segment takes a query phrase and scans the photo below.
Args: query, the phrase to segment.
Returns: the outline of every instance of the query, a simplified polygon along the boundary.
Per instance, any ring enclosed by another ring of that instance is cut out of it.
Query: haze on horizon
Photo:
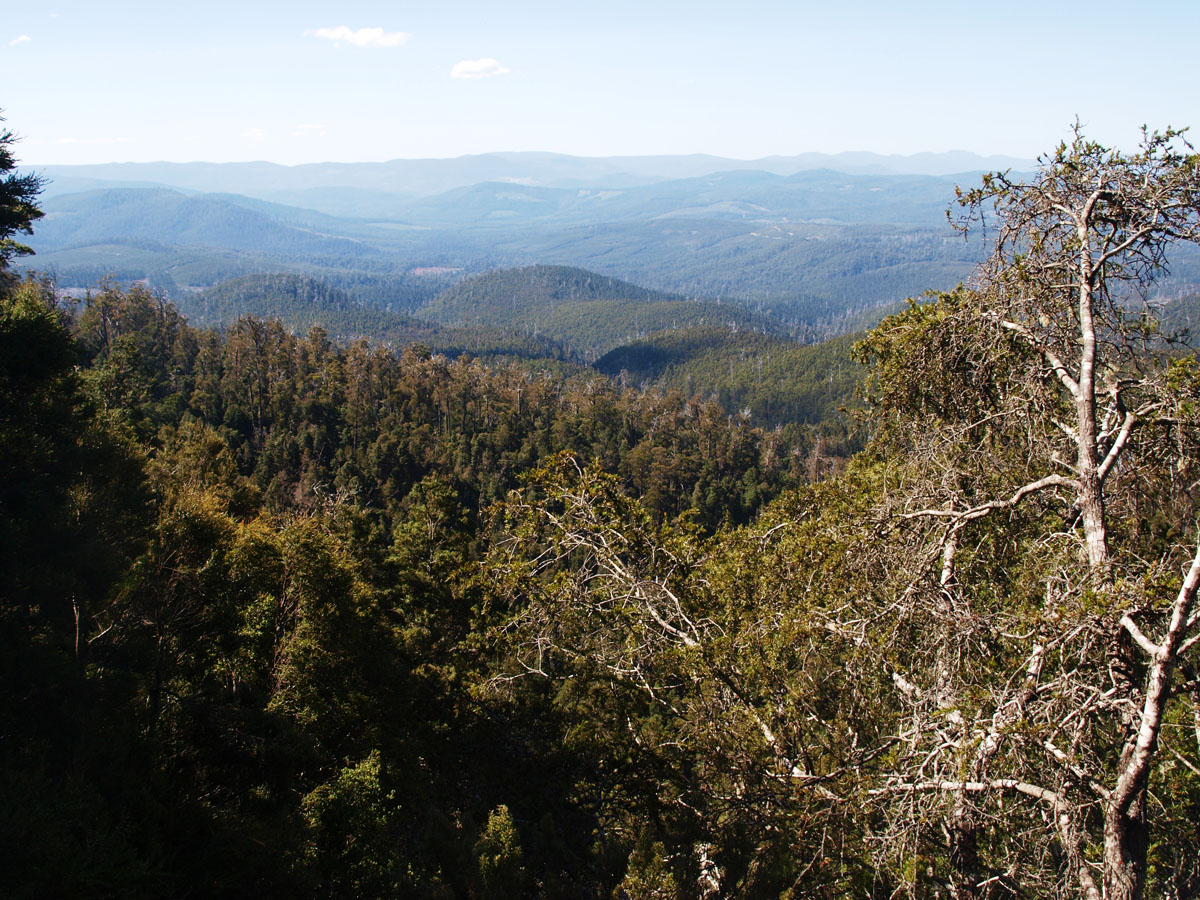
[[[0,29],[0,108],[22,140],[17,155],[28,166],[116,162],[264,160],[284,164],[451,157],[500,151],[545,151],[592,157],[700,153],[749,160],[775,155],[861,151],[898,155],[956,150],[1030,158],[1054,147],[1078,116],[1090,137],[1128,150],[1142,127],[1200,126],[1193,36],[1200,28],[1200,4],[1163,0],[1141,15],[1111,0],[1065,0],[1056,4],[1016,0],[1002,9],[937,0],[906,8],[879,0],[851,0],[834,8],[806,0],[751,0],[735,5],[710,0],[661,0],[648,9],[631,0],[579,5],[527,0],[500,5],[471,0],[404,7],[375,0],[254,5],[221,0],[179,8],[142,0],[64,1],[7,10]]]

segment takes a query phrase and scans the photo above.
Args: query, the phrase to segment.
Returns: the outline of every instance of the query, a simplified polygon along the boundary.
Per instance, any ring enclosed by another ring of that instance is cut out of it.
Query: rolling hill
[[[293,274],[255,274],[230,280],[205,291],[181,295],[176,304],[194,325],[226,328],[244,316],[279,320],[288,331],[301,335],[318,326],[339,344],[362,338],[396,347],[419,344],[452,357],[464,353],[476,356],[561,360],[565,357],[562,348],[548,338],[516,333],[500,328],[476,327],[448,327],[353,301],[349,295],[318,280]]]
[[[237,202],[220,195],[188,195],[168,189],[108,189],[51,197],[43,205],[45,215],[36,228],[38,247],[61,249],[91,245],[118,236],[124,240],[152,241],[159,245],[235,247],[242,251],[304,257],[351,259],[378,255],[378,251],[361,241],[320,232],[311,224],[303,224],[304,216],[282,208],[268,209],[262,203]]]
[[[688,299],[577,268],[541,265],[490,272],[460,281],[416,311],[420,317],[448,325],[493,327],[544,335],[564,345],[584,359],[592,359],[615,346],[649,332],[704,323],[731,323],[736,327],[766,329],[776,325],[767,318],[738,305]]]

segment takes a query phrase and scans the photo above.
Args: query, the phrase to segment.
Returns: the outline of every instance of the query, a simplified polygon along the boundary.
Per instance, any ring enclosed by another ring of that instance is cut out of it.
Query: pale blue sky
[[[1028,157],[1052,148],[1078,114],[1092,137],[1131,148],[1141,126],[1200,125],[1200,69],[1194,45],[1200,29],[1200,1],[1162,0],[1142,7],[1105,0],[1021,0],[995,7],[963,2],[692,0],[580,2],[445,0],[441,2],[204,2],[41,0],[7,7],[0,19],[0,108],[22,140],[17,156],[29,164],[167,160],[268,160],[284,163],[451,156],[502,150],[542,150],[593,156],[700,152],[749,159],[766,155],[853,150],[898,153],[959,149]]]

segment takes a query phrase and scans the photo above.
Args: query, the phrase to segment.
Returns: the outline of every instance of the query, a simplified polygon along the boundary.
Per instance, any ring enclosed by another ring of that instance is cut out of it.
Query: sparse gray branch
[[[1060,475],[1052,474],[1018,488],[1010,497],[986,502],[964,510],[940,509],[927,509],[901,514],[903,519],[935,518],[952,520],[955,524],[965,523],[983,517],[996,510],[1014,507],[1029,495],[1054,487],[1078,488],[1078,482]]]

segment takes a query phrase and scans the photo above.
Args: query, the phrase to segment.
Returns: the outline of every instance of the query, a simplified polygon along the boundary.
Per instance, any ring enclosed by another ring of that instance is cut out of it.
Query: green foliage
[[[667,850],[662,842],[649,843],[644,840],[631,852],[625,876],[612,893],[612,900],[677,900],[682,896],[674,874],[668,865]]]
[[[77,336],[91,361],[86,377],[106,411],[129,427],[141,442],[150,442],[161,426],[174,421],[183,411],[181,399],[190,389],[190,376],[197,350],[195,336],[171,304],[139,285],[125,291],[107,284],[99,293],[87,297],[75,324]]]
[[[44,214],[37,204],[37,198],[43,187],[43,180],[37,174],[16,174],[17,161],[13,153],[13,145],[18,138],[1,124],[5,121],[0,115],[0,277],[4,276],[13,257],[33,253],[32,249],[16,241],[11,235],[19,233],[32,234],[32,222],[41,218]]]
[[[969,290],[961,288],[954,292],[933,295],[924,303],[910,300],[907,310],[888,317],[853,349],[857,360],[871,368],[871,378],[864,384],[864,397],[883,418],[894,415],[918,418],[928,416],[944,422],[968,422],[999,406],[1003,385],[1012,378],[1012,373],[1032,365],[1030,356],[1014,338],[997,329],[991,329],[977,317],[979,301]]]
[[[623,378],[635,384],[648,383],[703,396],[712,396],[733,415],[747,410],[751,421],[766,428],[798,423],[828,423],[837,418],[840,407],[854,404],[855,388],[863,372],[848,353],[853,337],[832,339],[819,344],[803,346],[764,334],[701,326],[657,334],[611,351],[595,363],[595,368],[611,376]]]
[[[303,798],[301,808],[309,829],[309,854],[319,874],[323,888],[341,897],[375,898],[400,895],[403,883],[392,844],[396,830],[392,820],[400,813],[394,803],[394,795],[385,792],[381,784],[381,764],[378,752],[374,751],[359,763],[343,768],[328,782],[322,784]]]
[[[489,813],[486,826],[476,843],[474,849],[482,884],[481,897],[497,899],[518,896],[522,893],[524,878],[520,840],[511,814],[507,806],[502,804]]]
[[[74,366],[79,356],[45,285],[27,280],[11,290],[0,292],[0,510],[0,545],[6,579],[4,610],[31,623],[40,622],[60,633],[74,631],[81,608],[103,602],[105,591],[122,572],[145,510],[138,453],[113,432],[108,421],[99,416]]]
[[[130,688],[112,668],[113,594],[139,549],[147,518],[147,495],[138,454],[98,414],[74,368],[78,355],[47,286],[29,280],[10,288],[0,287],[0,681],[5,687],[0,705],[0,808],[0,843],[11,894],[26,897],[87,892],[101,897],[155,890],[163,874],[139,823],[151,805],[139,782],[111,778],[123,765],[142,765],[145,759],[128,723],[105,713],[126,703]],[[80,833],[79,822],[94,823],[85,835]]]
[[[1134,688],[1156,662],[1121,617],[1161,634],[1195,543],[1200,367],[1124,305],[1102,297],[1108,399],[1101,452],[1129,442],[1106,478],[1110,574],[1095,577],[1081,548],[1070,389],[1038,340],[1075,354],[1076,300],[1048,307],[1060,283],[1038,286],[1024,253],[979,290],[956,289],[897,312],[860,340],[803,346],[743,325],[758,319],[577,270],[536,266],[465,281],[429,308],[490,323],[455,329],[414,324],[402,314],[431,296],[365,250],[338,282],[271,274],[229,283],[201,298],[226,330],[198,331],[152,290],[100,288],[69,317],[47,282],[0,284],[0,861],[12,896],[291,897],[792,898],[966,896],[1070,895],[1072,859],[1095,859],[1106,795],[1147,694]],[[1197,644],[1184,644],[1145,803],[1147,891],[1182,897],[1196,893]],[[690,213],[655,220],[674,248],[641,260],[647,266],[719,234],[717,254],[837,268],[846,247],[821,246],[830,226],[796,226],[796,234],[746,234],[748,212],[712,185],[705,232]],[[903,229],[843,230],[842,239],[871,246],[871,264],[902,271],[924,245]],[[202,208],[249,229],[271,210],[210,198]],[[612,381],[561,360],[655,328],[597,363]],[[423,342],[400,352],[346,337],[391,327]],[[357,305],[349,287],[399,291],[389,315]],[[834,415],[864,371],[866,407],[853,424]],[[446,347],[502,349],[520,363],[439,354]],[[554,360],[540,359],[559,330],[577,340]],[[1009,203],[1022,189],[999,178],[984,193]],[[247,316],[283,300],[289,323]],[[581,242],[597,252],[620,237],[596,231]],[[832,313],[817,297],[792,297],[811,315]],[[954,269],[963,260],[948,250],[931,261]],[[1165,261],[1150,251],[1133,280]]]

